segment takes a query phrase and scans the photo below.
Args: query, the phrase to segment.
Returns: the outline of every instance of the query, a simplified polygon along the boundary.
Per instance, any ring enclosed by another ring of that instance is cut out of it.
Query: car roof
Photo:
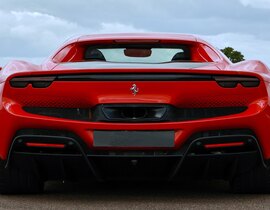
[[[174,40],[196,42],[199,40],[196,36],[189,34],[166,33],[112,33],[110,34],[96,34],[84,35],[68,40],[68,43],[81,42],[93,41],[98,40],[127,40],[132,39],[143,40],[143,39],[150,40],[148,39],[155,40]]]

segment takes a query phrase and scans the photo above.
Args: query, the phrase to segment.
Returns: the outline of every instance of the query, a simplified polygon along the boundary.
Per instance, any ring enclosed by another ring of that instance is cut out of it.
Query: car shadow
[[[203,181],[186,180],[176,183],[152,182],[106,182],[102,183],[84,182],[79,182],[75,183],[69,182],[50,182],[46,183],[44,194],[25,195],[0,196],[0,204],[15,209],[19,208],[28,209],[90,209],[123,209],[127,210],[132,209],[218,209],[230,209],[234,208],[241,209],[254,209],[254,204],[256,208],[260,206],[263,208],[270,205],[270,196],[266,195],[238,195],[231,193],[228,182],[219,181]]]

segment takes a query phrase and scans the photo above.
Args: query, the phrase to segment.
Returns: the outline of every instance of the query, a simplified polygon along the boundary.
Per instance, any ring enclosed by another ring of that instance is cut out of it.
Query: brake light
[[[233,88],[240,84],[244,87],[258,87],[260,83],[260,80],[258,78],[254,77],[242,77],[224,76],[214,76],[215,81],[222,87],[227,88]]]
[[[10,84],[12,87],[19,88],[24,88],[28,86],[30,84],[32,84],[33,87],[38,88],[45,88],[50,86],[55,79],[57,77],[53,76],[43,76],[38,77],[17,77],[13,78],[10,80]]]

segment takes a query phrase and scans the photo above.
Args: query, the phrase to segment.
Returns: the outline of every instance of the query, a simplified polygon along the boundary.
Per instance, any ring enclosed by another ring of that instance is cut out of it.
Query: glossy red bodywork
[[[65,130],[73,132],[80,136],[90,149],[96,149],[93,145],[93,130],[175,130],[175,150],[180,148],[191,135],[197,132],[225,129],[250,129],[256,134],[265,159],[270,159],[270,138],[269,134],[270,120],[269,94],[270,88],[270,79],[269,68],[259,61],[245,61],[234,65],[222,54],[208,43],[192,35],[166,34],[111,34],[109,35],[94,35],[81,37],[68,42],[41,65],[35,65],[24,62],[16,61],[9,64],[1,71],[0,80],[0,90],[1,94],[0,113],[2,133],[0,131],[0,159],[6,159],[12,141],[16,131],[27,128],[36,129],[48,129]],[[202,108],[213,107],[248,106],[247,110],[243,113],[206,119],[177,122],[141,123],[86,122],[35,115],[25,112],[22,108],[23,106],[76,108],[77,107],[92,107],[98,104],[113,104],[120,103],[168,104],[183,108],[192,107]],[[205,62],[204,66],[197,68],[182,69],[161,67],[153,68],[138,68],[135,63],[133,68],[86,68],[82,69],[61,64],[64,62],[82,62],[82,51],[84,44],[123,42],[152,42],[156,40],[165,43],[183,43],[193,45],[193,61]],[[164,73],[192,73],[218,75],[254,76],[261,80],[259,87],[247,88],[239,85],[235,88],[222,88],[214,81],[151,81],[117,81],[105,82],[101,81],[89,82],[68,82],[58,81],[54,82],[47,88],[33,88],[30,84],[25,88],[11,88],[9,81],[16,76],[24,76],[79,73],[81,72],[101,73],[122,72],[145,73],[149,72]],[[131,94],[130,87],[135,82],[140,87],[140,93],[135,96]],[[150,148],[100,148],[104,149],[152,149]]]

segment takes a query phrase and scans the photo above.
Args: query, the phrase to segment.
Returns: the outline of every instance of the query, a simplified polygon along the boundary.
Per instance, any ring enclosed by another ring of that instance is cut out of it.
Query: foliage
[[[225,47],[225,48],[220,50],[234,63],[241,62],[239,61],[244,61],[245,59],[244,60],[244,55],[240,52],[235,50],[234,48],[230,47]]]

